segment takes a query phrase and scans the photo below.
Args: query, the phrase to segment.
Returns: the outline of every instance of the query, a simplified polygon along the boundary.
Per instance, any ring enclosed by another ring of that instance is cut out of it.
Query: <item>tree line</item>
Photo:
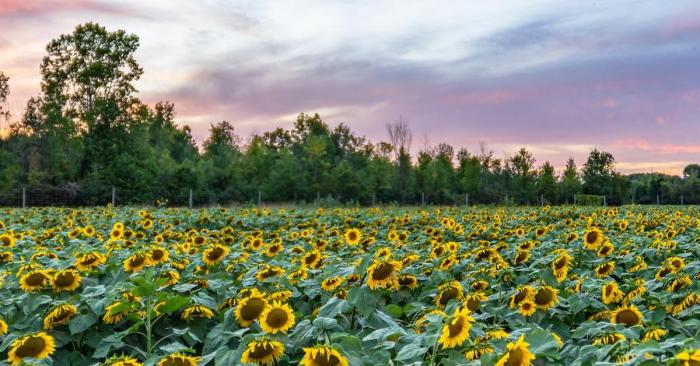
[[[175,204],[186,204],[191,190],[197,204],[254,202],[261,196],[267,202],[310,202],[322,198],[344,203],[455,204],[465,203],[552,204],[573,203],[578,194],[604,196],[607,204],[644,203],[677,203],[700,203],[700,165],[692,164],[685,168],[682,177],[659,174],[635,174],[626,176],[616,171],[614,158],[610,153],[593,149],[580,169],[570,157],[560,175],[549,161],[537,166],[533,154],[524,148],[507,158],[497,159],[484,143],[476,153],[443,144],[424,147],[412,157],[412,134],[408,122],[402,118],[386,125],[388,140],[374,143],[354,133],[345,123],[332,127],[317,115],[300,114],[289,129],[279,128],[243,139],[228,120],[211,124],[208,138],[198,147],[188,126],[180,126],[175,121],[175,105],[166,101],[150,106],[142,103],[133,84],[144,72],[133,56],[139,45],[138,37],[120,30],[111,32],[96,23],[86,23],[50,42],[41,65],[41,94],[29,99],[21,116],[11,116],[4,105],[9,94],[8,78],[0,71],[0,118],[11,122],[0,138],[0,204],[15,203],[20,186],[43,193],[47,204],[103,204],[108,202],[113,186],[119,192],[120,202],[136,204],[166,199]]]

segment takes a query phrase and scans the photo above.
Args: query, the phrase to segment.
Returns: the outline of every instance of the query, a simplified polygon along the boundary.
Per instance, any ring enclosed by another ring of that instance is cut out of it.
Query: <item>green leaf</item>
[[[71,336],[82,332],[88,329],[98,321],[97,316],[90,312],[86,314],[81,314],[76,316],[70,320],[69,325],[69,329]]]

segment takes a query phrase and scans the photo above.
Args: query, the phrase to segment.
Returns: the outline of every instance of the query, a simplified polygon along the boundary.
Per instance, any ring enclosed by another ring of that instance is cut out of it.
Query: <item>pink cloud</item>
[[[451,94],[445,97],[446,102],[450,104],[487,105],[496,105],[524,98],[527,93],[520,91],[512,91],[502,90],[500,91],[472,91],[455,94]]]
[[[617,149],[626,150],[639,150],[656,154],[700,154],[700,145],[688,145],[666,144],[654,144],[650,143],[645,139],[622,139],[612,142],[610,146]]]

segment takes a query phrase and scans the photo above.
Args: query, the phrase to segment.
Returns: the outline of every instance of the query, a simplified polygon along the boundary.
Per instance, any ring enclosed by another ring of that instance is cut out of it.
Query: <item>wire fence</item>
[[[48,186],[39,186],[21,187],[0,191],[0,207],[44,207],[48,206],[69,207],[86,207],[111,205],[116,206],[156,206],[197,208],[202,207],[255,205],[334,206],[367,206],[390,205],[429,206],[437,205],[446,206],[468,206],[489,204],[503,205],[538,206],[555,205],[542,195],[537,200],[524,204],[516,204],[513,196],[506,193],[500,202],[483,202],[473,195],[465,194],[456,197],[450,202],[432,202],[425,193],[420,192],[417,200],[408,202],[382,201],[375,193],[371,193],[371,200],[361,201],[317,193],[313,200],[274,201],[266,201],[264,192],[260,191],[245,200],[220,202],[210,195],[200,195],[192,189],[182,188],[174,195],[147,199],[141,197],[130,197],[130,191],[108,186],[87,192],[82,190],[76,185],[67,185],[62,187]],[[574,195],[571,199],[561,204],[583,206],[609,206],[609,201],[605,195]],[[683,196],[671,198],[658,195],[654,199],[649,199],[639,202],[632,201],[626,203],[654,205],[686,205],[695,203],[685,201]]]

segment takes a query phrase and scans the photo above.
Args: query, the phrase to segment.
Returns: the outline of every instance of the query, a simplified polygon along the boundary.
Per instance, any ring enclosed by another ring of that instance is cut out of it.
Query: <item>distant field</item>
[[[698,365],[700,356],[700,208],[691,206],[627,206],[618,208],[588,207],[397,208],[323,209],[285,207],[185,209],[92,208],[88,209],[37,208],[0,210],[0,352],[8,364],[67,365],[302,365],[306,366],[445,365],[605,365],[615,363],[633,365]]]

